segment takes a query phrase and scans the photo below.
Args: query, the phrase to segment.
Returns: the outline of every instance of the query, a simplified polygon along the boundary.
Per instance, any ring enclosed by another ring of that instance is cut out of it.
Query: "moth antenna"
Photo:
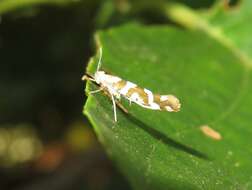
[[[99,50],[100,54],[97,68],[97,70],[98,72],[101,66],[102,52],[102,47],[100,47]]]

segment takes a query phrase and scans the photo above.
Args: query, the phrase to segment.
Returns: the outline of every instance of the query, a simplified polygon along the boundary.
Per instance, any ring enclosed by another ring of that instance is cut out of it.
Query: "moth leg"
[[[88,81],[89,80],[95,83],[96,83],[95,79],[93,78],[91,77],[93,76],[90,76],[87,74],[83,76],[82,79],[83,81],[87,80]],[[103,90],[105,88],[103,87],[98,88],[100,89],[94,90],[89,92],[88,94],[94,94]]]
[[[108,96],[111,97],[112,102],[113,104],[114,114],[114,118],[115,122],[117,122],[117,118],[116,107],[117,105],[123,112],[128,114],[129,113],[127,109],[121,104],[119,100],[120,100],[120,94],[119,96],[115,95],[114,95],[107,90],[106,89],[105,87],[104,93]]]
[[[102,86],[101,88],[100,88],[96,90],[90,91],[89,94],[94,94],[103,90]]]
[[[114,117],[114,121],[117,122],[117,118],[116,107],[116,103],[113,95],[111,94],[112,103],[113,103]]]
[[[88,95],[94,94],[104,90],[104,87],[102,86],[100,86],[99,89],[88,92]]]
[[[128,113],[128,110],[122,105],[120,101],[121,99],[121,95],[119,93],[115,93],[114,95],[116,104],[123,112]]]
[[[129,100],[129,104],[131,107],[132,102],[133,101]]]
[[[127,109],[120,103],[122,102],[116,101],[117,106],[125,113],[128,114],[129,113]]]

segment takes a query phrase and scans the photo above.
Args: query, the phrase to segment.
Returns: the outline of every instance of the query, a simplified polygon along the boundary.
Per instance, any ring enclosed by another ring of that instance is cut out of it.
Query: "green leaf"
[[[58,5],[64,5],[68,3],[77,2],[80,0],[75,1],[77,0],[1,0],[0,5],[0,14],[4,14],[11,11],[21,8],[30,6],[39,5],[47,4]]]
[[[145,26],[134,24],[130,24],[104,31],[98,33],[97,44],[102,46],[104,52],[103,56],[102,69],[160,94],[175,94],[181,101],[181,112],[171,113],[144,109],[134,104],[130,106],[127,101],[122,100],[122,104],[129,110],[128,115],[118,109],[118,123],[113,122],[113,112],[111,100],[103,93],[99,93],[89,96],[84,108],[84,112],[92,123],[98,137],[108,152],[118,165],[135,189],[252,189],[252,166],[251,161],[252,149],[250,148],[252,131],[251,125],[252,105],[251,69],[252,65],[250,58],[252,52],[248,47],[252,44],[250,39],[245,39],[246,35],[239,38],[240,33],[236,34],[235,29],[246,34],[252,32],[248,22],[243,22],[244,17],[251,15],[237,11],[236,16],[241,16],[239,28],[234,27],[228,28],[232,23],[232,19],[227,19],[225,13],[216,13],[209,17],[193,11],[185,7],[168,5],[166,10],[168,14],[174,21],[189,29],[165,26]],[[222,139],[216,140],[206,135],[200,130],[202,125],[207,125],[221,134]],[[94,74],[97,64],[97,57],[91,60],[87,71]],[[89,82],[87,86],[87,94],[90,90],[97,89],[97,86]]]

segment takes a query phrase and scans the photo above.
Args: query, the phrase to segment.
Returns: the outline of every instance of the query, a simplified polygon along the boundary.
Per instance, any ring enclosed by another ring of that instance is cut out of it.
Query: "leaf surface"
[[[112,157],[127,177],[135,189],[252,189],[252,170],[251,159],[252,151],[250,147],[252,130],[251,125],[252,106],[251,71],[252,65],[250,61],[251,51],[251,40],[245,37],[252,30],[246,23],[240,24],[239,31],[244,33],[243,37],[226,25],[230,17],[222,12],[210,17],[203,16],[184,7],[167,8],[169,15],[174,21],[189,29],[165,26],[146,26],[135,24],[129,24],[104,31],[98,33],[97,43],[103,47],[103,53],[102,69],[110,73],[149,89],[154,93],[167,94],[175,94],[181,101],[182,106],[180,112],[172,113],[148,110],[134,104],[130,106],[126,100],[122,100],[122,104],[128,109],[129,114],[124,113],[118,109],[118,122],[114,124],[111,99],[102,93],[90,95],[85,105],[84,112],[88,117],[93,125],[98,137]],[[221,134],[221,140],[216,140],[206,135],[200,130],[204,124]],[[89,62],[88,73],[94,73],[97,65],[97,56]],[[94,84],[88,83],[87,92],[98,88]],[[250,15],[245,14],[242,7],[239,13],[243,18]],[[185,12],[189,21],[183,21]],[[219,28],[223,33],[218,33]]]

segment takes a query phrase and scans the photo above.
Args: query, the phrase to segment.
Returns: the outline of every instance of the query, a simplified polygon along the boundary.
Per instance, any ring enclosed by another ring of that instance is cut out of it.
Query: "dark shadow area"
[[[82,113],[83,105],[85,101],[84,89],[85,85],[81,79],[89,59],[93,54],[94,46],[93,35],[96,30],[94,21],[100,5],[98,0],[89,0],[60,7],[54,6],[33,6],[18,10],[1,16],[0,23],[0,116],[0,167],[0,190],[15,190],[28,189],[37,190],[41,189],[60,190],[67,190],[71,189],[78,190],[96,190],[131,189],[128,183],[108,158],[98,142],[89,123]]]
[[[231,8],[236,6],[240,4],[241,2],[241,0],[230,0],[228,1],[227,2],[227,6],[231,7]]]
[[[143,122],[130,114],[127,114],[126,116],[129,120],[142,129],[148,133],[154,138],[161,141],[168,146],[172,147],[180,151],[182,151],[199,158],[201,159],[208,160],[210,161],[211,159],[205,154],[188,146],[182,144],[168,137],[162,133]],[[124,111],[121,112],[125,113]]]

